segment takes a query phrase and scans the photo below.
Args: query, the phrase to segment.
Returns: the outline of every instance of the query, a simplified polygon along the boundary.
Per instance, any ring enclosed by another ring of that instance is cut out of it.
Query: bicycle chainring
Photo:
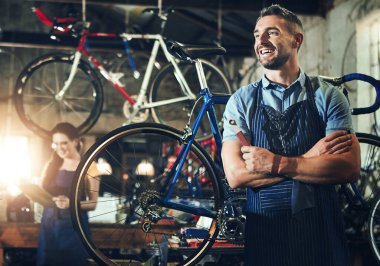
[[[224,238],[230,242],[236,244],[240,245],[244,244],[245,226],[246,217],[243,211],[244,206],[246,201],[246,198],[238,195],[234,195],[226,200],[223,205],[219,212],[218,217],[218,223],[220,231],[219,233],[219,237]]]
[[[124,115],[127,119],[129,121],[132,123],[139,123],[143,122],[147,120],[149,116],[149,109],[143,109],[139,110],[132,118],[133,110],[134,112],[133,107],[128,101],[125,101],[123,105],[123,113]],[[137,100],[137,95],[132,95],[131,98],[135,100]],[[146,102],[146,97],[144,97],[143,104],[143,106]]]

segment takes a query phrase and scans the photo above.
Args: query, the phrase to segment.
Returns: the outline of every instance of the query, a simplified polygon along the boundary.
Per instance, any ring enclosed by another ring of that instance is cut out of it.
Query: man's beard
[[[287,54],[285,55],[279,56],[274,58],[274,59],[268,61],[268,60],[264,62],[259,58],[260,63],[261,63],[264,68],[272,70],[277,70],[281,68],[288,60],[290,56],[291,55]]]

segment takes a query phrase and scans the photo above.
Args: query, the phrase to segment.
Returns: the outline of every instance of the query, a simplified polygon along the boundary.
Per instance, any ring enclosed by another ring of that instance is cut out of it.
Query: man
[[[261,80],[240,89],[229,99],[224,116],[224,125],[222,157],[227,180],[232,188],[247,187],[247,219],[245,233],[246,265],[257,265],[274,266],[349,265],[350,261],[344,234],[341,214],[334,185],[354,181],[359,177],[360,169],[359,143],[353,132],[352,123],[347,100],[339,90],[317,77],[309,78],[300,68],[298,60],[298,51],[303,41],[303,32],[302,23],[296,15],[278,5],[273,5],[262,10],[254,29],[255,53],[264,68],[264,75]],[[252,146],[242,146],[230,124],[233,119]]]

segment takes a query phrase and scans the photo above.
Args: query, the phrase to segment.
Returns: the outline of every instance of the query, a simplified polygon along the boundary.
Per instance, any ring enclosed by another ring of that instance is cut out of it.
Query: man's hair
[[[263,17],[268,16],[278,16],[282,18],[294,26],[296,25],[299,26],[302,31],[303,31],[303,27],[302,23],[296,14],[292,12],[285,8],[284,8],[277,4],[274,4],[270,6],[262,9],[258,18],[257,21]],[[289,27],[289,32],[294,32],[294,27]]]

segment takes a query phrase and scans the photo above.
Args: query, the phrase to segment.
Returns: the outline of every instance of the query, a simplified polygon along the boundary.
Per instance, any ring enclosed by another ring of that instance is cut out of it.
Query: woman
[[[52,265],[57,266],[62,265],[79,266],[86,265],[86,260],[89,256],[72,226],[69,206],[70,204],[69,199],[70,189],[75,171],[80,161],[80,140],[76,128],[72,125],[68,123],[60,123],[55,126],[51,132],[53,153],[52,158],[46,166],[43,175],[42,187],[54,196],[53,200],[56,206],[52,208],[48,207],[44,208],[41,222],[37,258],[37,265]],[[88,223],[88,217],[86,211],[95,209],[98,196],[99,184],[93,177],[91,180],[86,180],[85,191],[86,198],[80,203],[84,210],[82,218]]]

